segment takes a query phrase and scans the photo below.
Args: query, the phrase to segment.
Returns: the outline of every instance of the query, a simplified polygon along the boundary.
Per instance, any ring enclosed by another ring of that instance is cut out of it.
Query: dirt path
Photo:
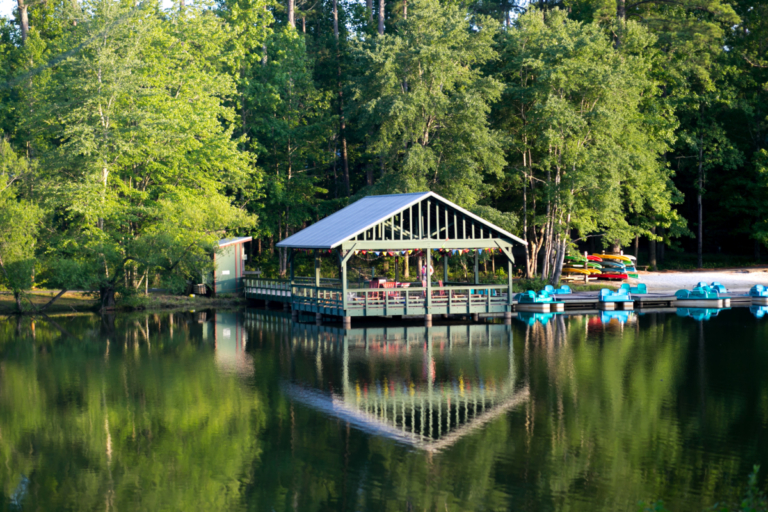
[[[666,291],[674,291],[685,288],[690,289],[699,282],[710,284],[714,281],[720,282],[730,291],[746,291],[756,284],[768,285],[768,269],[744,269],[740,270],[728,270],[677,272],[668,271],[664,272],[641,272],[639,281],[646,284],[649,292]]]

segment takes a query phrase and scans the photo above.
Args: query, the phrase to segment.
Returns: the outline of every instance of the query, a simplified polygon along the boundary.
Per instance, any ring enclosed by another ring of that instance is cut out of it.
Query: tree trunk
[[[563,235],[563,239],[557,241],[557,247],[554,265],[552,275],[550,282],[551,285],[556,286],[559,282],[561,276],[565,253],[564,255],[565,250],[567,237]]]
[[[662,239],[657,246],[657,256],[659,264],[663,264],[665,260],[665,256],[666,238],[665,228],[659,227],[659,234]]]
[[[698,218],[697,237],[697,262],[698,268],[703,268],[703,189],[704,185],[703,164],[703,140],[700,138],[699,151],[697,200],[697,214]]]
[[[757,263],[761,263],[761,244],[757,239],[754,243],[754,258]]]
[[[636,260],[638,258],[639,248],[639,235],[636,235],[634,242],[634,254]]]
[[[649,264],[652,270],[657,270],[657,252],[655,236],[656,232],[656,227],[651,229],[652,237],[649,237]]]
[[[526,278],[531,278],[531,267],[529,259],[528,229],[528,218],[527,185],[527,176],[524,176],[523,183],[523,240],[527,243],[524,247],[525,253],[525,266],[526,264],[525,272]],[[525,153],[522,154],[525,160]]]
[[[108,285],[100,287],[101,310],[109,310],[114,309],[116,304],[115,295],[115,290],[113,285]]]
[[[407,20],[407,10],[408,4],[407,0],[404,0],[403,9],[403,16],[404,20]]]
[[[366,0],[366,8],[368,12],[370,22],[371,21],[373,21],[373,0]]]
[[[338,18],[338,4],[337,0],[333,0],[334,35],[336,40],[337,52],[337,75],[338,87],[339,109],[339,134],[341,139],[342,151],[342,161],[346,196],[349,197],[351,193],[347,149],[347,143],[345,135],[345,121],[343,97],[341,61],[341,55],[339,39]]]
[[[13,293],[18,313],[23,313],[23,309],[21,299],[21,292],[19,291],[13,291]]]
[[[617,0],[617,20],[620,21],[624,21],[626,17],[626,7],[625,0]]]
[[[23,0],[18,0],[18,6],[20,22],[22,41],[23,44],[25,44],[28,36],[29,30],[28,11],[28,7]]]
[[[379,35],[384,35],[384,27],[385,5],[385,0],[379,0],[378,19],[378,31]]]
[[[288,0],[288,22],[291,27],[295,28],[295,0]]]
[[[403,275],[405,279],[409,279],[410,278],[409,271],[409,263],[410,257],[406,254],[407,255],[403,258],[404,260],[404,266]]]

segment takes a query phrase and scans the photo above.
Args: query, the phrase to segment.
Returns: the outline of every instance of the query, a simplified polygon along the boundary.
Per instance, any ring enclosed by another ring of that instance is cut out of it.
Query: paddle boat
[[[768,313],[768,306],[754,305],[750,306],[750,311],[756,318],[760,319],[767,315]]]
[[[616,291],[604,288],[599,291],[599,301],[598,305],[600,309],[612,310],[615,309],[617,304],[621,304],[621,309],[626,310],[631,310],[634,306],[631,296],[625,289],[620,289]]]
[[[564,294],[571,294],[572,292],[571,288],[567,285],[563,284],[559,288],[555,288],[551,285],[545,285],[544,291],[551,295]]]
[[[560,311],[564,310],[564,303],[555,301],[553,295],[544,290],[537,293],[531,290],[515,295],[515,300],[518,302],[517,307],[517,311],[536,312],[543,312]]]
[[[647,294],[647,286],[643,283],[639,283],[635,286],[631,286],[628,282],[621,285],[620,290],[626,290],[626,293],[639,294]]]
[[[768,306],[768,287],[761,285],[754,285],[750,290],[749,294],[752,299],[752,303],[756,305],[761,305]]]
[[[704,283],[700,283],[691,290],[686,290],[682,289],[677,291],[675,295],[677,299],[675,305],[681,308],[724,308],[724,301],[719,297],[719,293],[708,285]]]

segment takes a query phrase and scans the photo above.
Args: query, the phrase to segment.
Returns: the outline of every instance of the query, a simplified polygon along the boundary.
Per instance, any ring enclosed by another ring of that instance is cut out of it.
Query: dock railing
[[[471,313],[481,309],[489,312],[495,308],[504,306],[509,304],[506,285],[469,285],[440,287],[436,284],[430,291],[430,308],[444,309],[447,314],[456,313]],[[403,314],[423,314],[427,306],[427,288],[423,287],[398,288],[350,289],[343,299],[343,309],[348,311],[376,309],[392,310],[397,309],[403,309]]]
[[[466,314],[498,311],[511,304],[506,285],[454,283],[441,286],[436,282],[430,289],[429,301],[426,287],[422,286],[415,287],[408,286],[369,288],[348,288],[344,290],[339,279],[321,279],[321,286],[317,287],[313,278],[295,278],[293,285],[287,280],[259,278],[245,278],[246,295],[252,298],[293,303],[304,307],[298,308],[312,310],[317,308],[355,316],[380,315],[420,315],[433,310],[448,314]]]

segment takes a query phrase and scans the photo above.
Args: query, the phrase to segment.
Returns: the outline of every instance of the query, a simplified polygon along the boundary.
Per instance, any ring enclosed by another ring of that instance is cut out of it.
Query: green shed
[[[218,250],[214,252],[213,259],[214,266],[213,279],[212,278],[214,295],[224,293],[239,293],[243,291],[243,279],[245,268],[245,262],[247,258],[244,243],[252,241],[252,237],[225,238],[218,242]]]

